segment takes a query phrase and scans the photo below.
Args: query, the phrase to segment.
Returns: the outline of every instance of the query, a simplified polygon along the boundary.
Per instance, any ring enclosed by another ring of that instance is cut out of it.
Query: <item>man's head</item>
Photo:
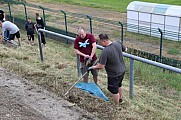
[[[106,46],[107,46],[109,39],[108,35],[106,34],[101,33],[99,36],[98,41],[99,44],[105,47]]]
[[[78,27],[77,31],[79,36],[82,38],[80,39],[84,39],[86,36],[86,32],[84,28],[82,27]]]
[[[28,21],[30,24],[31,22],[31,18],[29,16]]]
[[[39,13],[36,13],[36,18],[38,18],[39,17]]]

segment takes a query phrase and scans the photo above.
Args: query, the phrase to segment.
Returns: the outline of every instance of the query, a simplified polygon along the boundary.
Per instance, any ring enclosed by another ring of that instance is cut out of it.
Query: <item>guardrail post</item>
[[[8,5],[10,17],[10,21],[12,22],[12,17],[10,4],[9,0],[8,1]]]
[[[163,33],[161,29],[159,27],[158,29],[161,35],[160,38],[160,57],[159,62],[162,63],[162,48],[163,50],[162,45],[163,37]]]
[[[87,18],[89,18],[90,24],[90,32],[92,35],[92,16],[87,15]]]
[[[129,95],[131,99],[133,98],[134,94],[134,59],[131,59],[130,57],[130,86]]]
[[[67,16],[65,11],[61,10],[61,11],[64,15],[64,19],[65,25],[66,35],[68,36],[67,23]],[[68,38],[66,42],[68,45]]]
[[[41,36],[41,32],[38,31],[38,40],[39,44],[40,56],[42,63],[44,62],[43,54],[42,49],[42,45]]]
[[[123,23],[119,21],[119,23],[121,26],[121,41],[123,45],[124,43],[123,44],[124,41],[124,33],[123,28],[124,30],[123,25]]]
[[[78,77],[82,76],[81,75],[80,62],[80,55],[77,55],[77,65]]]

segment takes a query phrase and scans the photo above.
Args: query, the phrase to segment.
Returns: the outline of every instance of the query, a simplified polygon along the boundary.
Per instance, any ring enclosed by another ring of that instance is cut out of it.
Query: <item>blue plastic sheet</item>
[[[109,101],[109,100],[102,91],[95,83],[91,83],[90,81],[90,83],[80,82],[76,84],[75,87],[83,90],[97,97],[99,97],[105,100],[105,101]]]

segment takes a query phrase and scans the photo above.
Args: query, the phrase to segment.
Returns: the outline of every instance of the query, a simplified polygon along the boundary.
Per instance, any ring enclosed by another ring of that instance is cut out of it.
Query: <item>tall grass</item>
[[[125,104],[121,105],[121,109],[117,109],[114,105],[111,98],[110,94],[107,89],[107,77],[105,71],[101,70],[99,73],[99,80],[98,84],[106,95],[110,98],[110,102],[108,103],[100,99],[96,98],[89,94],[80,90],[73,88],[68,95],[66,99],[70,101],[75,103],[82,108],[87,110],[95,115],[99,118],[103,120],[140,119],[172,119],[174,120],[181,119],[181,88],[181,75],[179,74],[171,73],[162,69],[153,66],[138,62],[135,62],[135,76],[134,95],[134,99],[129,99],[129,59],[125,58],[127,69],[124,81],[123,80],[124,92],[124,96]],[[48,90],[54,92],[58,95],[63,97],[63,95],[70,86],[78,79],[77,75],[76,66],[76,56],[73,51],[73,46],[62,43],[47,38],[47,47],[43,47],[44,59],[44,63],[41,63],[39,53],[38,46],[37,42],[35,45],[28,44],[27,40],[22,41],[22,46],[17,48],[10,48],[0,44],[0,66],[8,69],[8,70],[16,73],[39,85],[44,87]],[[22,36],[26,39],[26,35],[22,32]],[[98,49],[97,53],[99,57],[100,52]],[[91,75],[89,81],[93,81]]]

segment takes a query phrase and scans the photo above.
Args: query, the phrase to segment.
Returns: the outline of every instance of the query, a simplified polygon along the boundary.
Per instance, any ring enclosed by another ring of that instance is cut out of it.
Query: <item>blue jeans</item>
[[[7,29],[4,33],[4,39],[6,43],[9,39],[10,34],[8,30]]]

